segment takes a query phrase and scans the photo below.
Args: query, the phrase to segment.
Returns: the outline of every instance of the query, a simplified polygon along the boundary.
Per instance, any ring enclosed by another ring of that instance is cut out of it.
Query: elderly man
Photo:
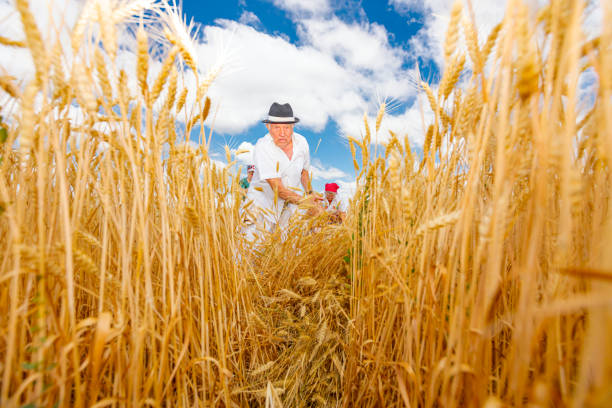
[[[339,223],[343,221],[345,216],[345,208],[342,202],[339,198],[337,194],[339,187],[338,183],[327,183],[325,186],[325,197],[322,204],[323,207],[330,216],[331,222],[335,222]]]
[[[249,240],[253,241],[259,234],[261,230],[273,231],[277,226],[282,227],[286,226],[290,216],[295,210],[300,202],[311,199],[316,212],[323,211],[318,204],[313,204],[317,197],[312,195],[311,183],[309,175],[310,163],[309,147],[305,137],[293,132],[294,124],[300,120],[293,115],[293,110],[288,103],[282,105],[276,102],[270,107],[267,119],[263,120],[269,133],[258,140],[254,148],[253,157],[255,172],[247,194],[247,199],[252,202],[252,207],[248,209],[253,215],[244,232]],[[301,185],[306,194],[298,194]]]

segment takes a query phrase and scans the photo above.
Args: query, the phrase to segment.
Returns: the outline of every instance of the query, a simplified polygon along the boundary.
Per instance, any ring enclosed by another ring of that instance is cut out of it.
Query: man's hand
[[[324,200],[324,197],[318,193],[316,192],[311,192],[311,193],[307,195],[307,197],[311,197],[316,203],[321,202]]]
[[[300,204],[307,208],[307,216],[317,216],[321,214],[324,210],[320,204],[319,205],[319,200],[315,194],[308,194],[303,197]]]
[[[307,214],[308,216],[315,217],[320,215],[324,213],[325,211],[319,204],[315,203],[308,209]]]
[[[298,204],[302,200],[302,196],[295,192],[285,187],[282,182],[282,178],[271,178],[266,180],[272,189],[273,191],[277,191],[278,198],[285,200],[293,204]]]

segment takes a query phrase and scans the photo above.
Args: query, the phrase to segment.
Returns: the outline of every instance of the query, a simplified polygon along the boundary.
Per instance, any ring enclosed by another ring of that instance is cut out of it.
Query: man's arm
[[[306,196],[311,196],[314,200],[315,204],[316,203],[323,201],[323,197],[317,194],[312,192],[312,186],[309,174],[307,170],[303,169],[301,175],[301,183],[306,193]]]
[[[310,179],[308,172],[304,168],[301,173],[301,183],[303,187],[305,192],[307,192],[309,195],[312,191],[312,187]]]
[[[309,211],[309,215],[318,215],[324,211],[318,203],[316,202],[322,200],[320,197],[309,195],[307,190],[307,194],[303,196],[284,186],[281,178],[271,178],[266,180],[274,192],[277,191],[278,197],[292,204],[299,204],[305,200],[313,199],[312,203],[313,205]],[[306,186],[310,185],[309,175],[304,169],[302,172],[302,186],[306,182]]]
[[[281,178],[271,178],[266,180],[272,189],[273,191],[277,191],[278,197],[293,204],[297,204],[305,198],[284,186]]]

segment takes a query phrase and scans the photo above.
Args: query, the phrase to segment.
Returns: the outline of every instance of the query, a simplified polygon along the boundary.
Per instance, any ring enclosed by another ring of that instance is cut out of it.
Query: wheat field
[[[53,25],[70,40],[38,28],[27,0],[14,1],[24,27],[25,41],[0,35],[1,46],[29,49],[36,71],[27,84],[2,74],[0,86],[7,98],[0,143],[0,405],[8,407],[204,406],[481,407],[530,406],[606,407],[612,405],[612,223],[610,212],[612,131],[612,25],[592,39],[582,31],[585,1],[553,0],[536,10],[519,0],[509,0],[506,16],[485,38],[480,38],[468,6],[454,3],[444,45],[445,68],[438,87],[420,83],[423,106],[428,104],[436,119],[426,127],[422,157],[411,150],[407,135],[392,134],[386,146],[372,145],[387,111],[383,103],[373,124],[364,119],[362,137],[349,137],[358,187],[343,225],[331,225],[319,218],[294,219],[287,234],[273,233],[256,249],[242,238],[237,164],[228,148],[227,167],[214,166],[208,154],[211,136],[200,129],[200,145],[185,143],[185,134],[213,123],[207,91],[220,69],[201,70],[178,10],[148,1],[87,3],[73,27],[56,20]],[[598,76],[592,104],[582,103],[578,80],[586,70]],[[131,26],[134,66],[121,66],[120,30]],[[612,6],[602,1],[604,21],[612,21]]]

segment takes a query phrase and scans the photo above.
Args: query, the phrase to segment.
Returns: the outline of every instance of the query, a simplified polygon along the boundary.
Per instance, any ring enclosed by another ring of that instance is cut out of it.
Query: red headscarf
[[[339,189],[339,185],[335,183],[327,183],[325,186],[325,191],[328,192],[332,192],[337,193],[338,189]]]

